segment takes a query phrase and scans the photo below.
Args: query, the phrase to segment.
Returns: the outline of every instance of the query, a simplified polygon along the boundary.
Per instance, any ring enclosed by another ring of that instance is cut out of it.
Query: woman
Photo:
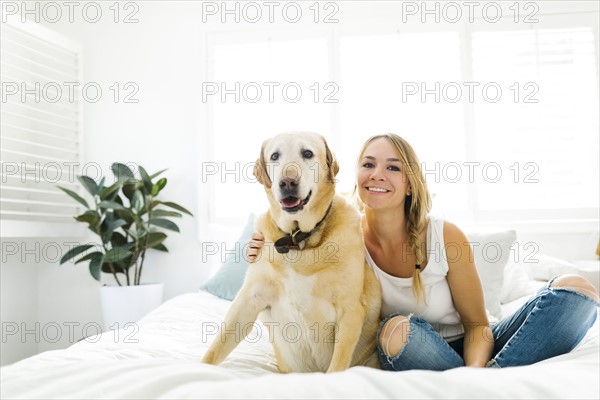
[[[531,364],[570,351],[578,344],[595,321],[599,298],[596,289],[585,279],[576,275],[565,275],[554,278],[512,315],[490,326],[484,304],[483,291],[473,260],[472,250],[464,233],[456,226],[438,217],[430,216],[431,199],[415,152],[405,140],[394,134],[372,136],[363,146],[358,159],[356,191],[358,207],[363,213],[363,230],[367,261],[381,282],[383,295],[382,312],[383,319],[378,334],[378,349],[382,368],[388,370],[408,370],[412,369],[443,370],[462,366],[481,367],[505,367]],[[263,243],[262,235],[254,232],[248,253],[250,261],[254,261]]]

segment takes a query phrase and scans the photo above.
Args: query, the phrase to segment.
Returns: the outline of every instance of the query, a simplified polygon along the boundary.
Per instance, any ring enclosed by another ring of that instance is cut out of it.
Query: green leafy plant
[[[76,246],[61,257],[60,264],[82,255],[75,263],[88,262],[91,275],[99,281],[102,272],[111,273],[120,287],[122,284],[117,274],[123,274],[127,285],[139,285],[146,253],[150,249],[167,252],[167,247],[163,244],[168,235],[159,229],[179,232],[179,227],[168,218],[181,218],[183,213],[193,216],[191,212],[176,203],[158,200],[157,197],[167,184],[167,178],[160,178],[156,182],[152,180],[165,171],[164,169],[150,176],[143,167],[139,166],[139,179],[126,164],[115,163],[110,167],[115,177],[115,182],[109,186],[104,185],[105,180],[103,176],[98,183],[89,176],[77,176],[80,183],[93,198],[91,205],[83,198],[71,190],[58,186],[63,191],[86,208],[84,213],[73,218],[78,221],[87,224],[89,229],[100,237],[101,244],[87,244]],[[134,277],[129,277],[132,269]]]

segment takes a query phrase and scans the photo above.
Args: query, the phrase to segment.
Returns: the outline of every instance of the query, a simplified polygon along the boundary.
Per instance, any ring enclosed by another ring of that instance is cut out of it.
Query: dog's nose
[[[296,189],[298,185],[298,180],[290,178],[284,178],[279,182],[280,189],[287,192],[290,191],[290,192],[296,190]]]

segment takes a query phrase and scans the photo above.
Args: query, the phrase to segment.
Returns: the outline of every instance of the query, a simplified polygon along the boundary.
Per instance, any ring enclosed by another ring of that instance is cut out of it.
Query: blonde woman
[[[481,367],[505,367],[531,364],[570,351],[578,344],[595,321],[599,294],[585,278],[575,275],[565,275],[554,278],[512,315],[490,326],[485,308],[482,288],[473,260],[472,250],[464,233],[455,225],[438,217],[430,216],[431,200],[416,154],[407,142],[395,134],[371,136],[363,146],[358,159],[355,191],[358,206],[363,214],[363,232],[368,264],[372,267],[381,283],[383,296],[381,325],[378,334],[378,349],[382,368],[388,370],[444,370],[462,366]],[[247,256],[252,263],[263,245],[262,234],[254,232]],[[446,255],[446,249],[452,252],[452,258]]]

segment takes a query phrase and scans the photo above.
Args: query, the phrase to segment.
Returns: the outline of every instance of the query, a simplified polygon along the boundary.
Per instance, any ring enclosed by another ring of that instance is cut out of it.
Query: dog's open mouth
[[[289,196],[281,200],[280,203],[282,206],[283,210],[287,212],[292,213],[302,210],[304,205],[306,205],[310,199],[312,192],[311,190],[307,197],[303,200],[299,198],[293,196]]]

